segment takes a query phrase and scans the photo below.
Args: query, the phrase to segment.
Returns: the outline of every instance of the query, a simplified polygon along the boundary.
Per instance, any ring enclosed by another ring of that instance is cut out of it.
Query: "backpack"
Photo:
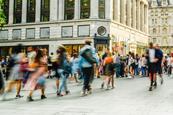
[[[91,49],[86,49],[81,55],[85,60],[91,64],[93,64],[97,62],[96,60],[97,59],[93,57]]]

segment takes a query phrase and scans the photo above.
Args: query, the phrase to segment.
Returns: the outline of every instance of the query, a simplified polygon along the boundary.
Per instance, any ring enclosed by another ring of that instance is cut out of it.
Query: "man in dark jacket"
[[[163,53],[158,44],[157,43],[155,47],[156,49],[156,58],[158,59],[157,64],[156,68],[157,66],[157,72],[161,79],[161,84],[163,84],[162,70],[162,66],[163,62],[162,64],[163,60]]]

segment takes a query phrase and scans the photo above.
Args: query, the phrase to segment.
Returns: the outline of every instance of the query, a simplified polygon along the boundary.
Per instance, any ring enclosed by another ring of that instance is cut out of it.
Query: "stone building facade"
[[[93,44],[98,51],[103,51],[107,47],[108,47],[122,54],[122,55],[130,51],[141,54],[148,42],[148,0],[6,0],[5,6],[4,10],[7,17],[8,24],[0,30],[0,51],[1,55],[5,55],[12,47],[21,42],[25,46],[46,47],[49,49],[49,53],[55,52],[58,45],[61,44],[65,45],[70,54],[73,54],[74,52],[78,52],[83,45],[85,40],[89,39],[93,40]]]
[[[165,53],[170,53],[173,49],[173,16],[173,1],[165,0],[155,1],[157,0],[153,0],[148,4],[150,5],[149,10],[149,31],[150,37],[149,41],[160,45],[164,52]]]

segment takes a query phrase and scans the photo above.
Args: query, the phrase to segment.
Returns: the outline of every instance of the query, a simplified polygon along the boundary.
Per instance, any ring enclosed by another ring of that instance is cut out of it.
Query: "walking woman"
[[[78,64],[79,66],[79,59],[77,54],[75,53],[71,59],[72,67],[72,77],[74,77],[76,83],[78,83],[79,67]]]
[[[70,63],[70,60],[67,56],[65,47],[63,46],[59,46],[57,50],[57,68],[58,68],[57,70],[58,74],[61,79],[59,82],[60,82],[60,86],[58,91],[57,92],[57,96],[65,96],[63,95],[68,94],[70,93],[67,88],[67,78],[71,72],[71,67],[69,61]],[[64,94],[62,93],[64,90]]]
[[[32,70],[33,72],[30,77],[30,78],[27,83],[29,85],[30,89],[29,96],[27,97],[27,101],[34,101],[32,97],[34,91],[38,89],[42,90],[41,91],[41,99],[45,99],[46,98],[45,93],[45,77],[47,76],[45,76],[47,73],[47,67],[46,62],[44,56],[44,52],[43,54],[42,50],[39,49],[37,52],[34,62],[32,65],[32,69],[30,71]]]
[[[3,95],[3,100],[7,99],[6,98],[7,93],[9,93],[12,89],[14,86],[15,84],[16,86],[17,91],[16,98],[19,98],[24,97],[20,95],[21,86],[23,77],[23,74],[21,70],[21,63],[23,63],[26,58],[25,59],[25,55],[26,54],[22,53],[22,46],[20,43],[19,45],[15,47],[14,54],[12,57],[13,59],[13,66],[10,71],[9,80],[6,87],[5,92]]]
[[[105,71],[105,75],[106,75],[103,82],[101,86],[101,88],[104,88],[104,84],[106,83],[107,87],[108,90],[110,86],[110,82],[113,90],[114,86],[114,81],[113,74],[114,76],[113,62],[113,58],[110,52],[107,54],[107,56],[104,60]]]
[[[135,58],[133,52],[131,55],[130,53],[129,62],[129,68],[130,76],[128,76],[128,78],[132,78],[130,77],[134,78],[135,70],[135,65],[136,67],[135,63],[135,59],[133,58]]]

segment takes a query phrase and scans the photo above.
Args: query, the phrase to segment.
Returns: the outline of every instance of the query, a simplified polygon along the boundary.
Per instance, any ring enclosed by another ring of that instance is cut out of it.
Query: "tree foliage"
[[[6,0],[0,0],[0,26],[3,26],[6,22],[6,17],[5,17],[3,8],[4,2]]]

